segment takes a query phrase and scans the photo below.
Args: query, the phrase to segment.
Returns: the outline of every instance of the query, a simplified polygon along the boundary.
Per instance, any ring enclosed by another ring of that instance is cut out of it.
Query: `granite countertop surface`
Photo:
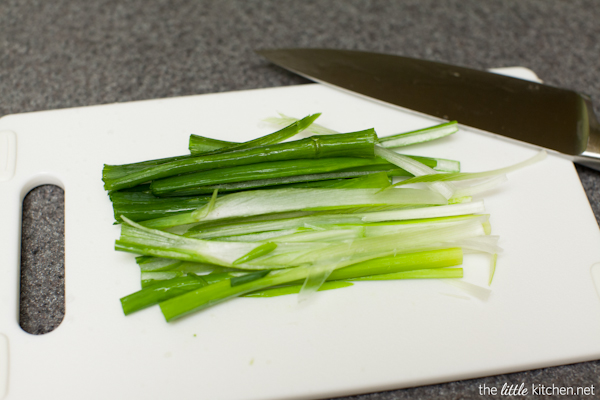
[[[252,49],[284,47],[324,47],[383,52],[451,63],[478,69],[524,65],[533,70],[548,84],[572,89],[590,95],[600,115],[600,2],[595,0],[558,0],[486,1],[475,0],[347,1],[286,1],[103,0],[91,2],[80,0],[5,0],[0,3],[0,115],[101,104],[308,83],[305,79],[272,65],[254,53]],[[60,324],[64,314],[64,192],[55,186],[42,186],[29,193],[23,205],[22,285],[20,323],[27,332],[38,334],[50,331]],[[481,398],[477,387],[483,384],[500,387],[505,383],[580,386],[594,385],[599,390],[600,360],[577,364],[464,381],[348,397],[355,400],[428,399],[460,399]],[[600,173],[584,167],[576,166],[596,217],[600,219]]]

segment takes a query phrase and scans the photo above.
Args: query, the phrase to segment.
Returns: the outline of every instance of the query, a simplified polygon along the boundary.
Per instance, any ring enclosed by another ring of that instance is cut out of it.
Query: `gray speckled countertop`
[[[519,65],[531,68],[548,84],[569,88],[588,94],[594,100],[596,113],[600,115],[600,2],[595,0],[451,1],[427,0],[395,1],[189,1],[106,0],[90,2],[81,0],[5,0],[0,3],[0,115],[33,111],[196,94],[299,84],[307,81],[272,65],[253,53],[254,48],[281,47],[328,47],[384,52],[446,62],[481,69]],[[63,276],[60,272],[64,256],[62,246],[64,213],[62,189],[45,185],[32,191],[24,203],[22,262],[22,283],[31,288],[21,294],[21,326],[29,332],[38,334],[50,331],[59,324],[63,316]],[[478,387],[483,384],[499,387],[506,383],[541,384],[563,386],[595,386],[599,391],[600,361],[578,364],[459,382],[349,397],[362,400],[480,398]],[[584,167],[576,167],[596,216],[600,219],[600,174]],[[49,393],[47,398],[58,398],[59,394]]]

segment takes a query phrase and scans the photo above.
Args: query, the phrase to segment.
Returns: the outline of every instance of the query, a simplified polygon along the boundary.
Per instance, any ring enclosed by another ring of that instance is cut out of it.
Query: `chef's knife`
[[[256,52],[277,65],[315,81],[331,85],[402,107],[448,120],[456,120],[461,124],[522,141],[556,151],[583,165],[600,170],[600,124],[596,118],[589,98],[573,91],[492,73],[430,61],[385,54],[343,50],[323,49],[275,49]]]

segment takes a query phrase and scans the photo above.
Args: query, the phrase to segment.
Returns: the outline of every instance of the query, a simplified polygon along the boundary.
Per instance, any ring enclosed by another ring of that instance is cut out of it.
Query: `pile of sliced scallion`
[[[248,142],[236,143],[192,135],[189,141],[190,154],[124,165],[104,165],[103,182],[112,202],[116,221],[121,224],[121,235],[114,246],[117,250],[136,253],[143,289],[120,299],[125,315],[158,304],[167,321],[236,297],[268,297],[298,293],[301,301],[317,291],[349,287],[356,281],[462,278],[463,252],[481,252],[490,254],[490,284],[499,250],[498,237],[492,236],[489,221],[482,202],[471,197],[504,182],[506,173],[542,159],[545,152],[514,166],[486,172],[462,173],[458,161],[400,154],[390,149],[441,138],[458,131],[455,121],[416,131],[380,138],[373,129],[340,134],[313,123],[320,114],[314,114],[299,120],[284,116],[269,121],[285,127],[273,133]],[[316,134],[303,139],[286,141],[302,131]],[[409,183],[421,184],[406,188]]]

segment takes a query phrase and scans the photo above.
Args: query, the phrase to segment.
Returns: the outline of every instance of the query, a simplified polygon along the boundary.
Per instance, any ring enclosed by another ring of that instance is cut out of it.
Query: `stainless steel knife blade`
[[[275,49],[256,52],[277,65],[315,81],[331,85],[392,104],[448,120],[456,120],[462,124],[553,150],[567,156],[574,161],[600,171],[600,124],[596,118],[589,98],[573,91],[492,73],[430,61],[385,54],[356,51],[327,49]]]

